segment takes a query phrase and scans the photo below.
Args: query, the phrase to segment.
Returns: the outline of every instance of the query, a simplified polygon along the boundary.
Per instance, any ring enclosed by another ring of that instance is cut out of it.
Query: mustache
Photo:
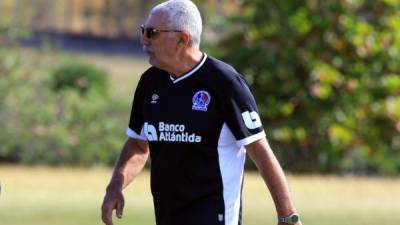
[[[150,54],[150,53],[154,53],[154,50],[151,48],[147,46],[143,45],[142,48],[144,52]]]

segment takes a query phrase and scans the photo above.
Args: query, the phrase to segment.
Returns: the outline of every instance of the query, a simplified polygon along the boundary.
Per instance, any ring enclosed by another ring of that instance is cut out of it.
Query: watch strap
[[[299,220],[299,214],[297,213],[293,213],[288,216],[286,217],[278,217],[278,221],[279,223],[294,224],[298,222]]]

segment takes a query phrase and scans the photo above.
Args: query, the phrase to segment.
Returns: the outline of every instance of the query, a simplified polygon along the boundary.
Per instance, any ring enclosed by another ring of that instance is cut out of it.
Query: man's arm
[[[281,217],[285,217],[296,211],[291,198],[288,185],[283,171],[280,165],[268,143],[265,137],[250,144],[245,147],[248,154],[255,164],[268,187],[275,204],[278,216]],[[297,225],[301,225],[301,221],[295,224]],[[278,223],[283,225],[285,223]]]
[[[118,160],[115,166],[113,174],[111,179],[106,189],[106,194],[103,201],[102,208],[102,218],[103,222],[107,225],[113,225],[112,218],[112,212],[115,208],[118,219],[119,217],[121,219],[124,205],[124,199],[122,191],[140,172],[143,168],[147,160],[149,152],[148,142],[139,140],[138,139],[128,138],[123,147]]]

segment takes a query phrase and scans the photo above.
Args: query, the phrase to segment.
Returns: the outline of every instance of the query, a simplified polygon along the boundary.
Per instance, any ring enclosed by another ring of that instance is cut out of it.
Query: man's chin
[[[148,61],[151,66],[157,67],[155,62],[154,57],[149,54],[149,56]]]

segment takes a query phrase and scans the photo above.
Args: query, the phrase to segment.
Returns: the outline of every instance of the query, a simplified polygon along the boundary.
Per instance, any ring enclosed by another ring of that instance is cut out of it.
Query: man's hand
[[[121,190],[107,190],[106,194],[104,198],[101,210],[102,210],[102,221],[107,225],[113,225],[112,218],[112,213],[115,208],[116,212],[116,216],[119,218],[122,218],[124,203],[124,198],[123,194]]]
[[[143,168],[145,164],[149,154],[149,147],[147,141],[142,141],[138,139],[128,138],[125,143],[123,147],[118,160],[115,166],[113,174],[111,179],[106,189],[106,194],[104,198],[103,203],[101,208],[102,212],[102,221],[107,225],[113,225],[112,218],[112,214],[115,209],[117,218],[121,218],[122,216],[124,204],[124,197],[122,191],[139,173]]]

